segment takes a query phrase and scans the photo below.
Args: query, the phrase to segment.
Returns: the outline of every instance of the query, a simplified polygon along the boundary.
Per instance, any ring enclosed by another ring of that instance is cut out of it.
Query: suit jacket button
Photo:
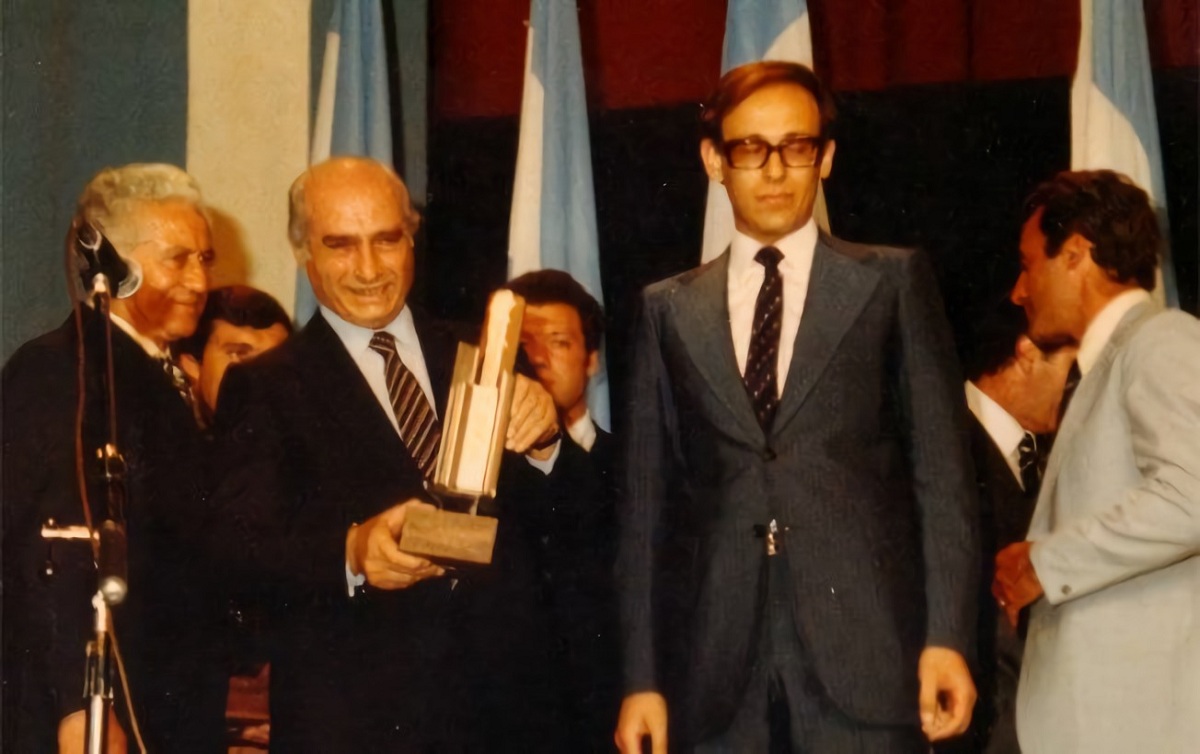
[[[763,459],[768,462],[773,461],[777,458],[777,454],[772,448],[768,447],[763,450],[762,455]]]
[[[1071,587],[1068,585],[1064,585],[1061,587],[1061,591],[1064,596],[1070,595],[1072,591]]]

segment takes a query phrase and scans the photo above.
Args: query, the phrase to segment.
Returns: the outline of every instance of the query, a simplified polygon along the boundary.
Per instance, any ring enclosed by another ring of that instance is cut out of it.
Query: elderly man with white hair
[[[134,164],[100,171],[81,193],[67,244],[73,246],[85,222],[103,233],[120,255],[140,267],[143,282],[132,295],[111,300],[112,371],[119,445],[126,465],[124,510],[128,535],[128,597],[112,610],[112,631],[119,654],[114,681],[116,696],[108,726],[109,751],[137,750],[181,752],[222,751],[223,682],[215,655],[221,610],[205,575],[207,568],[197,543],[204,530],[202,444],[189,386],[169,355],[170,343],[192,334],[205,302],[213,256],[209,223],[196,181],[185,172],[166,164]],[[106,515],[106,491],[94,453],[107,439],[103,321],[87,302],[79,301],[62,326],[22,346],[3,368],[3,393],[4,751],[84,751],[84,704],[85,646],[92,633],[91,596],[96,589],[96,570],[88,548],[72,544],[55,545],[53,575],[46,575],[47,549],[39,530],[48,518],[62,525],[98,524]]]

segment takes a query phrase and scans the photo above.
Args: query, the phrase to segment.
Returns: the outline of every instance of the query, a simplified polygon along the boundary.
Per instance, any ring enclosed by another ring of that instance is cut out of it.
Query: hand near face
[[[930,741],[936,741],[962,734],[968,729],[977,695],[969,670],[963,657],[956,651],[942,647],[926,647],[919,658],[918,673],[920,685],[919,708],[922,730]]]
[[[1040,598],[1044,592],[1030,558],[1032,542],[1024,541],[1012,544],[997,553],[992,592],[1010,623],[1015,628],[1018,622],[1020,611]]]
[[[414,499],[392,507],[359,525],[351,527],[346,537],[346,561],[352,573],[365,576],[367,584],[378,589],[394,590],[407,588],[423,580],[441,576],[445,573],[444,569],[423,558],[400,551],[397,542],[404,525],[408,511],[419,507],[434,509],[429,504]]]
[[[516,375],[516,379],[506,438],[506,449],[519,453],[525,453],[535,444],[549,440],[558,430],[557,415],[553,399],[548,391],[540,384],[522,375]]]

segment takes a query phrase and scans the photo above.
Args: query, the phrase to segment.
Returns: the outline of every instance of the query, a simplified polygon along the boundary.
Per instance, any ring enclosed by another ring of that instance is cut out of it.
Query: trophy
[[[499,290],[490,297],[480,346],[459,343],[444,420],[434,476],[427,488],[438,508],[410,510],[400,536],[399,549],[448,567],[490,565],[498,523],[495,517],[479,515],[479,506],[494,499],[505,442],[515,379],[513,371],[519,347],[519,339],[525,300],[509,290]]]

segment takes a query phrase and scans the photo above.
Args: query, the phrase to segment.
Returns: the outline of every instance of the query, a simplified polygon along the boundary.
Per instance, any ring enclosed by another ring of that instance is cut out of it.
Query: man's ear
[[[836,147],[836,142],[831,139],[824,146],[822,150],[820,162],[820,179],[827,179],[831,173],[834,155]]]
[[[706,138],[701,141],[700,150],[701,158],[708,176],[711,181],[723,183],[723,159],[719,150],[713,141],[708,138]]]
[[[599,370],[599,366],[600,362],[599,357],[599,350],[589,351],[586,371],[588,378],[593,377]]]
[[[200,376],[200,364],[194,356],[184,353],[178,359],[179,366],[182,370],[193,383],[198,383]]]
[[[1060,249],[1060,255],[1064,255],[1068,268],[1075,269],[1080,267],[1080,265],[1092,262],[1092,252],[1093,244],[1079,233],[1072,233],[1063,243]]]

